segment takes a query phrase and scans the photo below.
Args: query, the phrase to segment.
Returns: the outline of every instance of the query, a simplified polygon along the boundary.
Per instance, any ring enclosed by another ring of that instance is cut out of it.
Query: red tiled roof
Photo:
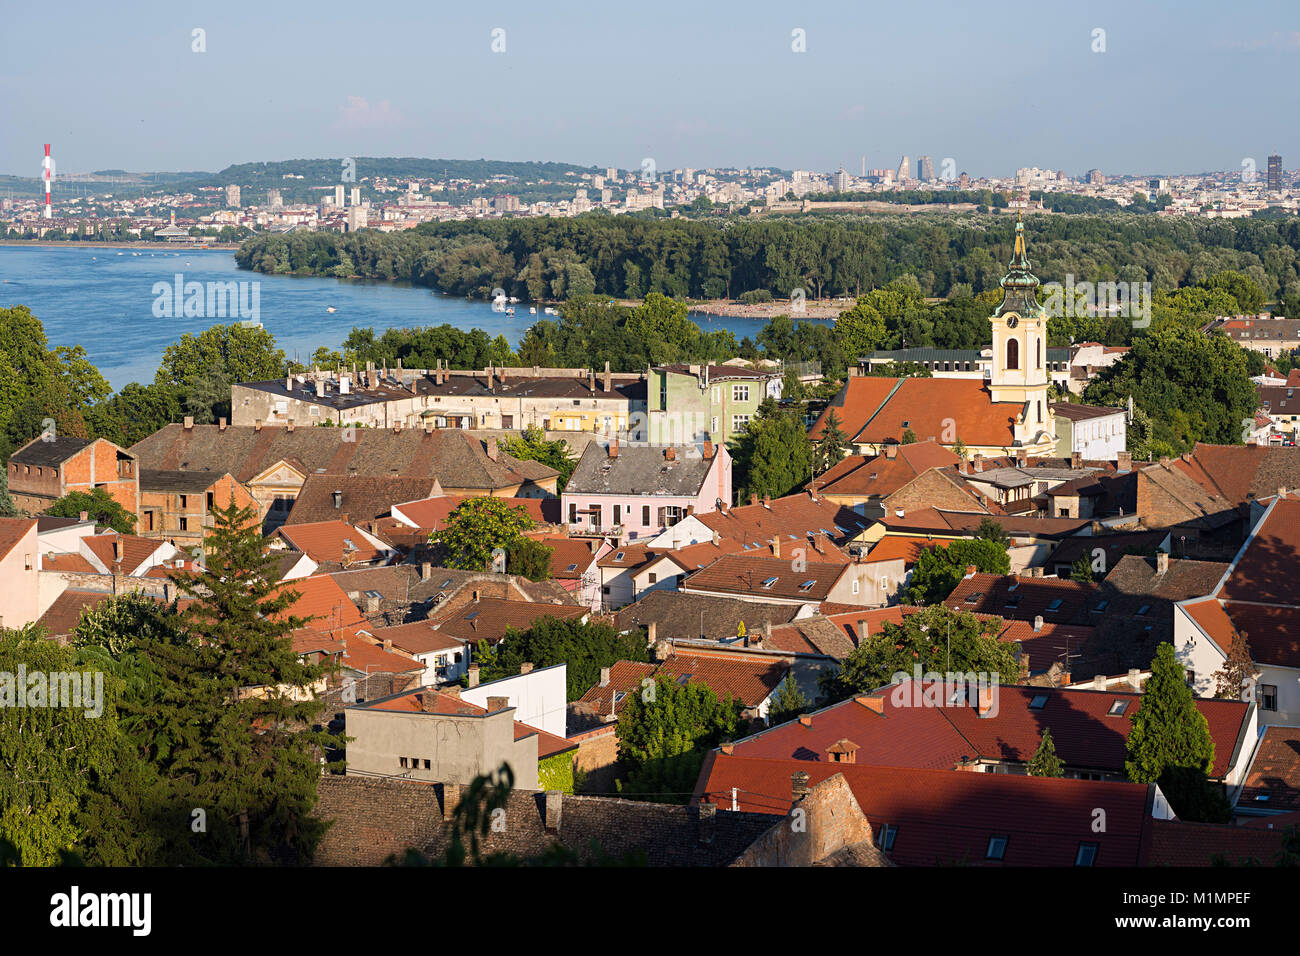
[[[807,534],[822,532],[837,540],[845,540],[871,524],[870,520],[856,513],[852,509],[823,498],[815,499],[805,493],[771,499],[767,504],[755,503],[694,515],[698,520],[724,540],[730,539],[744,545],[763,547],[774,537],[781,537],[783,545],[793,541],[806,541]]]
[[[1066,580],[983,573],[977,573],[963,578],[943,603],[949,608],[996,615],[1005,619],[1031,620],[1040,615],[1048,622],[1071,622],[1098,590],[1095,584]]]
[[[946,547],[956,539],[936,539],[916,536],[896,535],[886,535],[864,556],[864,562],[880,562],[902,559],[907,566],[914,564],[923,550],[936,547]]]
[[[355,549],[347,551],[347,563],[352,564],[366,563],[382,559],[385,553],[377,548],[354,526],[338,520],[281,526],[275,533],[289,542],[295,549],[304,553],[319,563],[327,562],[344,563],[346,542],[350,541]]]
[[[1015,439],[1013,424],[1022,411],[1021,403],[994,403],[982,380],[950,378],[884,378],[859,376],[850,378],[841,397],[828,406],[810,432],[811,437],[818,438],[832,407],[845,423],[841,428],[857,444],[878,444],[901,441],[908,428],[921,440],[941,437],[955,428],[955,436],[969,446],[1010,447]]]
[[[89,536],[81,539],[85,546],[112,572],[119,567],[121,573],[131,575],[162,546],[163,542],[132,535],[122,535],[115,532]],[[120,565],[115,559],[115,542],[121,541],[123,556]]]
[[[418,654],[444,650],[461,650],[465,645],[463,641],[437,629],[428,621],[419,621],[395,626],[373,628],[369,631],[378,641],[391,640],[394,646],[410,654]]]
[[[478,601],[469,603],[430,618],[441,632],[474,644],[483,639],[495,644],[504,637],[507,629],[526,630],[534,620],[545,617],[552,617],[566,620],[582,618],[590,613],[590,609],[583,606],[552,604],[536,602],[490,598],[483,598]]]
[[[961,461],[958,456],[938,443],[929,440],[896,447],[893,457],[882,455],[872,457],[848,456],[817,478],[818,493],[837,495],[851,495],[856,497],[887,496],[905,486],[920,474],[931,468],[950,466]]]
[[[1237,803],[1238,807],[1254,810],[1300,811],[1300,728],[1270,726],[1265,728],[1243,784]]]
[[[0,518],[0,559],[4,558],[33,528],[37,527],[37,519],[31,518]]]
[[[68,552],[66,553],[49,553],[43,556],[41,563],[41,569],[47,571],[86,573],[99,573],[97,569],[93,566],[79,553]]]
[[[286,591],[296,591],[300,596],[289,608],[277,616],[281,618],[292,616],[308,619],[310,628],[322,631],[332,631],[346,628],[352,625],[364,624],[365,620],[356,606],[330,575],[315,575],[283,583],[276,590],[277,594]]]
[[[765,556],[738,553],[721,557],[705,568],[688,575],[680,589],[687,591],[749,594],[762,596],[766,599],[793,599],[815,603],[824,600],[848,567],[848,563],[805,560],[797,571],[792,569],[792,559],[788,557]]]
[[[735,743],[737,755],[825,761],[826,748],[843,737],[859,743],[858,763],[953,770],[963,756],[1026,763],[1039,745],[1044,728],[1050,729],[1058,754],[1068,767],[1123,774],[1131,716],[1140,710],[1142,695],[1133,693],[1000,685],[996,694],[997,711],[983,717],[965,700],[949,706],[912,706],[918,688],[890,687],[822,709],[809,716],[810,724],[793,720]],[[1240,701],[1197,699],[1196,706],[1206,718],[1215,747],[1213,777],[1226,775],[1240,739],[1248,708]],[[1113,717],[1109,712],[1116,701],[1128,702],[1122,714]],[[1034,709],[1032,702],[1041,698],[1042,706]]]
[[[580,578],[596,559],[587,540],[554,535],[535,535],[536,540],[553,549],[551,561],[551,577],[556,579],[565,578]]]
[[[1149,865],[1171,867],[1213,866],[1217,856],[1229,865],[1240,866],[1251,860],[1265,866],[1274,865],[1276,856],[1281,847],[1284,834],[1279,830],[1272,831],[1256,829],[1249,825],[1242,827],[1180,821],[1153,820]]]
[[[416,522],[419,528],[442,529],[449,514],[467,499],[463,496],[445,495],[394,504],[408,519]],[[522,497],[509,497],[501,499],[510,505],[524,508],[535,522],[545,524],[560,524],[560,500]]]
[[[702,683],[711,688],[719,698],[732,697],[746,707],[757,706],[771,694],[790,671],[788,662],[744,658],[741,654],[712,655],[691,653],[676,649],[657,669],[656,674],[677,682]]]
[[[1300,554],[1300,499],[1277,499],[1255,530],[1254,536],[1226,579],[1218,596],[1224,599],[1260,603],[1300,606],[1300,576],[1293,572]]]
[[[834,763],[729,756],[715,751],[707,755],[696,794],[725,810],[735,806],[742,811],[785,815],[792,805],[791,773],[808,772],[810,786],[843,773],[879,844],[886,824],[897,830],[888,857],[898,865],[932,866],[937,865],[1074,866],[1081,843],[1097,844],[1096,866],[1132,866],[1144,864],[1150,843],[1150,785]],[[1008,837],[1003,860],[985,860],[992,836]],[[1101,804],[1107,808],[1107,826],[1103,834],[1092,831],[1093,809]]]
[[[39,619],[37,623],[43,625],[50,637],[61,637],[72,633],[80,619],[83,610],[96,607],[103,601],[111,597],[111,593],[100,591],[85,591],[69,588],[62,592]]]
[[[617,694],[626,694],[635,688],[639,688],[643,679],[652,675],[657,667],[652,663],[619,660],[610,665],[610,682],[603,687],[598,683],[589,689],[580,699],[581,704],[589,705],[598,715],[620,712],[626,698],[621,698],[616,705],[613,700]]]

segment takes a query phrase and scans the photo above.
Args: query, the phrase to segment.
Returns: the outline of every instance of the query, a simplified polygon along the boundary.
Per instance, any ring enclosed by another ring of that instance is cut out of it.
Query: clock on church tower
[[[1035,297],[1040,282],[1033,274],[1027,257],[1023,221],[1017,217],[1014,250],[1007,275],[1002,279],[1003,301],[990,318],[992,329],[992,359],[989,383],[990,398],[996,403],[1015,403],[1021,407],[1016,419],[1015,434],[1022,446],[1055,444],[1055,427],[1049,404],[1049,374],[1047,362],[1048,313]]]

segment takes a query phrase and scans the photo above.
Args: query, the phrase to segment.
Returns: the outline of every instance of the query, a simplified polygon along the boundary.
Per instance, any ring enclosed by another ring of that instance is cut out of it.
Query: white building
[[[515,720],[560,737],[566,737],[567,691],[567,668],[564,663],[471,687],[462,691],[460,699],[487,708],[489,697],[507,697],[510,706],[516,708]]]
[[[1051,409],[1056,418],[1057,456],[1070,457],[1077,452],[1087,461],[1114,461],[1126,448],[1126,436],[1127,414],[1125,409],[1093,406],[1071,403],[1053,403]]]

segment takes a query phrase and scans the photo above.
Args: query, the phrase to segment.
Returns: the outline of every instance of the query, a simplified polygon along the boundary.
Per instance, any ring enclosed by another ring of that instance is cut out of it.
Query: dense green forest
[[[298,233],[250,238],[235,255],[239,266],[267,273],[398,279],[467,296],[486,297],[497,287],[524,300],[563,299],[583,293],[638,298],[652,291],[682,299],[732,297],[761,289],[783,299],[800,287],[810,296],[859,295],[905,275],[914,276],[923,296],[958,298],[997,288],[1010,256],[1013,232],[1008,215],[828,216],[759,219],[739,217],[705,221],[639,218],[594,213],[568,219],[534,218],[424,224],[409,232]],[[1044,281],[1150,282],[1154,290],[1168,292],[1197,284],[1230,269],[1248,276],[1271,302],[1285,296],[1300,301],[1300,222],[1299,218],[1237,220],[1167,219],[1133,212],[1103,216],[1030,216],[1025,226],[1035,273]]]

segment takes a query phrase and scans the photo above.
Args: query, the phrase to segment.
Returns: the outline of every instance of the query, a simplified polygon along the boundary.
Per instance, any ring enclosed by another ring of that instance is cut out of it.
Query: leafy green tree
[[[95,779],[110,772],[121,751],[115,707],[120,686],[113,680],[100,677],[102,697],[94,706],[96,680],[90,668],[83,668],[72,650],[47,639],[42,628],[30,625],[18,630],[0,628],[0,767],[0,842],[7,842],[16,862],[25,866],[50,866],[62,862],[85,834],[78,816]],[[52,706],[56,673],[81,673],[84,707]],[[20,670],[28,675],[24,684],[17,683]],[[98,708],[102,712],[93,719],[86,714]],[[20,694],[26,706],[16,706]],[[91,693],[92,701],[87,703],[84,693]]]
[[[740,704],[729,696],[720,699],[711,687],[699,682],[680,684],[666,678],[656,678],[654,682],[629,695],[624,705],[617,727],[620,760],[627,771],[617,785],[621,794],[628,797],[666,803],[687,803],[693,790],[706,752],[725,739],[731,739],[741,727]]]
[[[1063,777],[1064,764],[1057,755],[1049,728],[1044,728],[1039,745],[1027,765],[1027,774],[1031,776],[1048,777]]]
[[[128,447],[151,435],[169,423],[180,422],[184,417],[186,405],[184,395],[178,387],[166,385],[143,385],[133,382],[123,387],[121,391],[89,411],[86,416],[91,433],[98,437],[104,437],[123,447]]]
[[[193,670],[181,680],[198,684],[202,692],[188,699],[183,727],[158,768],[197,807],[207,808],[207,839],[189,847],[196,860],[211,862],[303,862],[309,860],[325,828],[314,814],[322,751],[332,743],[327,733],[311,729],[322,707],[309,690],[325,675],[322,666],[308,663],[293,650],[289,634],[309,622],[290,613],[300,593],[279,584],[274,557],[265,550],[255,507],[239,508],[233,501],[213,511],[214,524],[205,541],[205,563],[197,573],[175,573],[171,579],[181,593],[194,599],[179,616]]]
[[[1209,290],[1221,290],[1233,296],[1238,307],[1237,313],[1255,314],[1261,310],[1265,301],[1265,293],[1255,281],[1241,272],[1234,270],[1226,270],[1213,274],[1199,284]]]
[[[779,408],[770,397],[761,403],[757,415],[737,439],[734,455],[735,479],[738,483],[742,501],[753,495],[778,497],[788,494],[802,486],[811,476],[814,450],[803,424],[796,413]]]
[[[857,694],[868,693],[891,683],[898,672],[912,676],[917,665],[926,673],[969,672],[997,674],[1014,680],[1019,671],[1012,646],[998,641],[997,636],[1004,624],[997,617],[983,620],[966,611],[951,611],[940,604],[905,616],[901,624],[886,623],[879,633],[871,636],[846,657],[838,674],[824,673],[819,679],[821,690],[830,700],[841,700]]]
[[[1010,544],[1010,539],[1001,524],[988,516],[981,518],[976,534],[976,539],[998,542],[1007,548]]]
[[[918,439],[915,433],[911,428],[904,429],[904,431],[900,439],[900,444],[905,445],[916,443]]]
[[[1205,716],[1198,709],[1172,644],[1160,643],[1151,667],[1151,676],[1146,682],[1140,708],[1130,719],[1125,770],[1130,780],[1136,783],[1158,783],[1179,818],[1212,822],[1225,819],[1228,808],[1220,789],[1209,783],[1208,774],[1214,761],[1215,747]]]
[[[1091,583],[1095,580],[1091,562],[1087,554],[1081,556],[1071,565],[1070,579],[1077,582],[1086,583]]]
[[[807,710],[811,703],[796,681],[788,677],[777,689],[769,704],[768,721],[771,726],[786,722],[795,718]]]
[[[1123,406],[1131,395],[1135,404],[1151,417],[1153,441],[1164,442],[1178,452],[1189,450],[1198,441],[1226,444],[1242,444],[1242,420],[1253,419],[1258,396],[1249,376],[1245,350],[1219,332],[1206,335],[1190,328],[1170,327],[1137,337],[1131,349],[1120,361],[1102,371],[1083,393],[1088,404]]]
[[[1007,545],[999,541],[984,539],[954,541],[945,547],[933,546],[921,551],[914,566],[908,589],[909,601],[918,604],[939,604],[945,600],[965,575],[967,567],[974,566],[981,573],[1008,574],[1010,567]]]
[[[526,509],[500,498],[481,496],[467,498],[449,514],[443,528],[433,534],[431,540],[441,546],[445,553],[443,560],[445,566],[464,570],[485,571],[491,568],[493,551],[498,548],[508,551],[517,545],[524,532],[532,529],[535,523]]]
[[[285,353],[276,346],[275,338],[263,328],[234,323],[226,325],[213,325],[198,334],[185,333],[180,340],[166,348],[155,377],[155,384],[178,386],[188,398],[188,409],[208,422],[219,416],[229,416],[229,388],[232,383],[278,379],[286,369]]]
[[[831,407],[824,422],[822,433],[815,445],[815,469],[818,474],[823,473],[845,458],[848,446],[848,437],[840,428],[842,422],[835,410]]]
[[[545,431],[534,425],[529,425],[520,436],[507,438],[500,444],[503,450],[516,459],[536,461],[555,469],[559,474],[557,485],[557,493],[562,493],[578,461],[570,456],[567,443],[562,439],[552,441],[545,439]]]
[[[538,617],[525,630],[507,629],[506,635],[494,648],[481,641],[473,657],[480,667],[480,680],[487,681],[518,674],[521,663],[531,662],[537,668],[566,664],[567,692],[569,701],[577,700],[599,680],[601,667],[611,666],[619,660],[648,661],[649,653],[644,635],[639,630],[621,633],[608,623],[597,621],[583,623],[579,620]]]
[[[506,562],[507,573],[524,576],[532,581],[541,581],[549,579],[552,573],[551,565],[554,548],[534,538],[521,536],[507,549]]]
[[[1254,683],[1259,675],[1254,665],[1252,653],[1245,633],[1234,629],[1228,653],[1221,668],[1214,673],[1215,685],[1215,697],[1220,699],[1239,700],[1248,699],[1244,694],[1249,688],[1253,693]]]
[[[132,534],[137,518],[101,488],[94,488],[89,492],[73,491],[57,500],[45,510],[45,514],[52,516],[78,518],[83,511],[99,525],[106,526],[122,534]]]
[[[887,332],[884,318],[874,306],[864,299],[859,299],[852,309],[841,312],[835,323],[834,330],[837,343],[846,356],[855,361],[858,357],[868,355],[881,348],[887,337]]]

